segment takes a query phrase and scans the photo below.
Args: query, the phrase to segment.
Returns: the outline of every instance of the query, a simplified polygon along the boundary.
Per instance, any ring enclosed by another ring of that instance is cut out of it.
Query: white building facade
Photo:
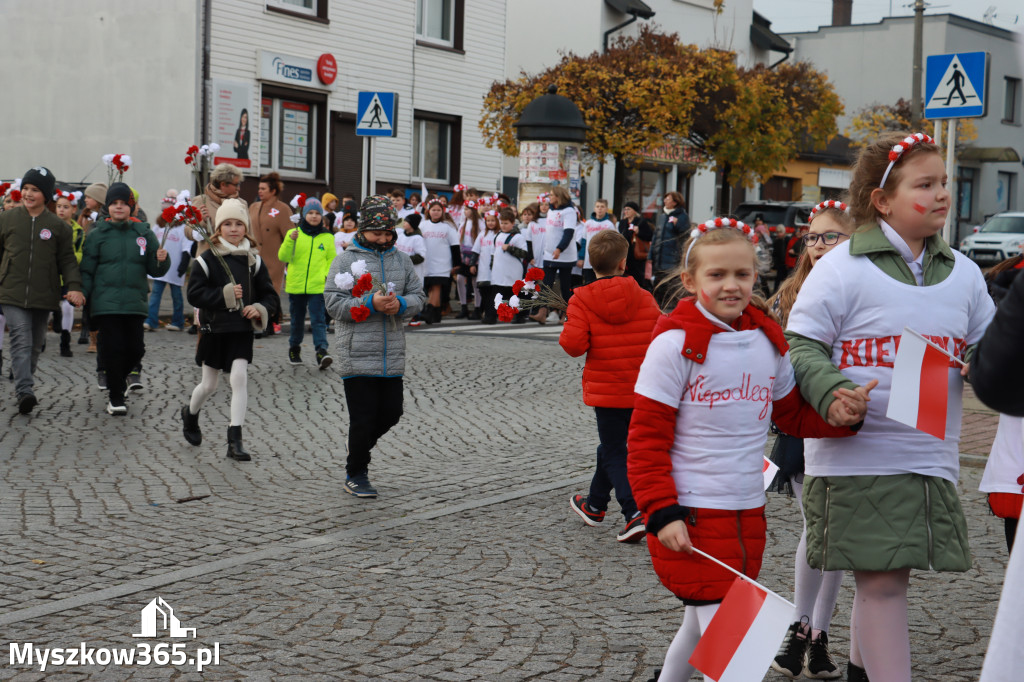
[[[285,199],[297,192],[362,195],[361,184],[371,163],[376,192],[392,188],[445,190],[460,182],[494,190],[500,185],[501,153],[485,147],[477,125],[484,95],[505,73],[506,0],[161,0],[78,0],[72,3],[43,0],[47,8],[7,2],[0,26],[0,63],[19,65],[4,70],[6,148],[0,162],[0,178],[19,177],[31,165],[47,164],[63,182],[106,182],[106,170],[99,162],[103,153],[129,153],[135,163],[124,179],[140,191],[143,206],[152,212],[167,187],[189,187],[191,180],[183,155],[189,144],[220,143],[219,159],[239,165],[246,177],[241,196],[254,201],[256,177],[272,170],[280,173],[286,184]],[[375,137],[370,158],[355,131],[359,91],[397,93],[393,137]],[[38,60],[25,60],[28,53],[42,55]]]
[[[953,240],[957,241],[995,212],[1024,209],[1024,189],[1021,185],[1022,161],[1024,157],[1024,118],[1021,101],[1024,60],[1020,34],[954,15],[925,15],[923,35],[923,55],[985,51],[989,54],[986,116],[970,119],[978,129],[978,138],[960,153],[957,166],[959,214],[953,225]],[[910,99],[913,71],[913,17],[892,17],[873,24],[821,27],[817,31],[783,35],[794,47],[794,58],[810,62],[829,76],[846,107],[846,114],[839,122],[840,130],[845,129],[858,110],[873,104],[894,104],[901,98]]]

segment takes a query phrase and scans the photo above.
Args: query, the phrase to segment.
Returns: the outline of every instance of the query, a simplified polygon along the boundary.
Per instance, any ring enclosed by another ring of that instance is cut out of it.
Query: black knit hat
[[[107,191],[105,205],[108,209],[116,200],[122,200],[130,206],[134,208],[135,204],[134,196],[130,187],[124,183],[119,182],[111,184]]]
[[[22,180],[22,188],[26,185],[32,185],[40,190],[44,196],[44,201],[47,202],[51,201],[55,188],[55,178],[51,171],[45,167],[37,166],[26,172]]]
[[[630,208],[639,213],[640,211],[640,207],[638,203],[634,201],[629,201],[624,204],[624,207]]]
[[[359,232],[371,230],[388,230],[393,231],[398,221],[397,215],[389,197],[382,195],[373,195],[364,199],[360,208],[358,228]]]
[[[404,217],[404,221],[410,224],[413,229],[418,229],[422,220],[422,216],[416,213],[412,213]]]

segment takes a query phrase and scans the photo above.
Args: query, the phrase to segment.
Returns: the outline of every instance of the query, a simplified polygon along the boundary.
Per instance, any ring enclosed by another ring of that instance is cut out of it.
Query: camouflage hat
[[[358,231],[379,230],[386,230],[393,231],[399,220],[389,197],[382,195],[373,195],[364,199],[359,210],[359,216]]]

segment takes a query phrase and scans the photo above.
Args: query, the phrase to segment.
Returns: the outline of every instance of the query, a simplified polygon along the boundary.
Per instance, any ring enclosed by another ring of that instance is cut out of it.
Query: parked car
[[[992,265],[1020,253],[1024,250],[1024,212],[1004,212],[992,216],[975,232],[962,240],[959,250],[980,265]]]
[[[742,202],[737,208],[735,214],[738,220],[751,225],[759,214],[767,225],[771,227],[782,225],[793,231],[797,226],[808,223],[809,215],[815,204],[811,202],[775,201],[762,200]]]

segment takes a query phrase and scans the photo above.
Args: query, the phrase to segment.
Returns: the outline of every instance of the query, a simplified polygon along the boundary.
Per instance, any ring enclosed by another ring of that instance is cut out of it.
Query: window
[[[967,167],[959,167],[960,174],[957,183],[959,198],[959,204],[956,215],[964,220],[970,220],[973,213],[973,200],[975,176],[975,169]]]
[[[1021,124],[1021,99],[1022,95],[1021,80],[1017,78],[1005,77],[1005,95],[1003,123]]]
[[[458,175],[458,162],[460,146],[461,119],[457,117],[418,111],[414,113],[413,136],[413,176],[416,180],[441,184],[451,184],[453,178]]]
[[[997,199],[1000,211],[1010,211],[1016,209],[1016,181],[1017,177],[1015,173],[1007,172],[999,172],[997,176]]]
[[[462,31],[465,0],[417,0],[417,10],[416,33],[419,44],[437,47],[447,47],[455,50],[462,51]]]
[[[294,16],[312,19],[323,23],[327,23],[327,12],[328,0],[266,0],[266,6],[268,10]]]
[[[324,98],[295,93],[291,94],[286,90],[264,86],[261,102],[260,133],[260,164],[263,169],[276,170],[287,176],[309,178],[322,177],[323,160],[321,134],[325,104]]]

